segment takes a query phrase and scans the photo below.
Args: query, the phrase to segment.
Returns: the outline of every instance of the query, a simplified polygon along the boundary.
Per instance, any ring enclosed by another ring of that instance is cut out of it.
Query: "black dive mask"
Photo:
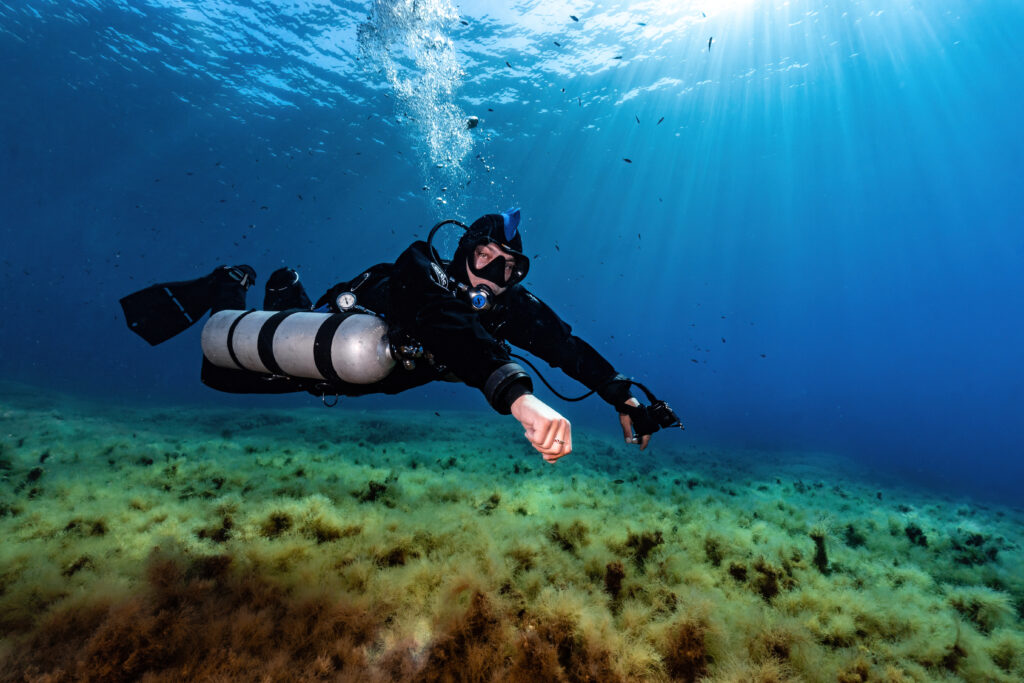
[[[496,257],[481,268],[475,267],[475,246],[473,251],[466,254],[466,260],[469,270],[476,276],[495,284],[500,287],[508,287],[523,281],[529,269],[529,261],[525,256],[513,254],[513,264],[511,272],[506,279],[507,259],[503,256]]]

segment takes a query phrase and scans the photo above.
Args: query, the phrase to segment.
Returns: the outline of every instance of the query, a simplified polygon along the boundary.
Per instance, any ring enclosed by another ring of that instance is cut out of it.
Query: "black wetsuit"
[[[439,269],[429,257],[427,244],[419,240],[405,250],[393,264],[376,264],[355,278],[331,287],[313,306],[337,311],[335,300],[339,293],[350,291],[356,294],[358,306],[382,316],[388,322],[390,338],[416,340],[432,357],[432,363],[421,359],[411,371],[399,365],[381,382],[365,385],[274,377],[237,370],[220,369],[204,361],[203,382],[219,390],[244,393],[278,393],[303,390],[318,394],[361,395],[371,393],[397,393],[435,380],[454,379],[481,390],[497,412],[508,415],[511,402],[532,390],[531,378],[511,359],[503,341],[532,353],[598,393],[608,403],[619,408],[630,396],[628,382],[591,346],[571,333],[571,327],[522,285],[514,285],[497,297],[490,311],[475,311],[465,298],[453,295],[445,283],[452,275]],[[244,308],[244,291],[240,306],[223,305],[219,308]]]

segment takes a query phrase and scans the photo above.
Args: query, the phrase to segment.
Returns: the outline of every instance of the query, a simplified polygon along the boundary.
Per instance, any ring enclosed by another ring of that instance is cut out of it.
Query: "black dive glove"
[[[637,439],[654,433],[660,430],[662,426],[656,416],[652,414],[651,407],[642,405],[634,406],[628,404],[624,404],[618,407],[619,412],[628,415],[632,422],[632,427]]]

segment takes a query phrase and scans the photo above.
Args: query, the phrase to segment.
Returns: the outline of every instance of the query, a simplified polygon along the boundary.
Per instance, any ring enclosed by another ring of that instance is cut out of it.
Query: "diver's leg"
[[[287,377],[263,374],[241,369],[218,367],[204,357],[201,369],[201,381],[208,386],[219,391],[231,393],[251,393],[268,394],[289,393],[304,390],[303,381]],[[249,265],[223,266],[215,270],[211,275],[211,315],[223,310],[246,310],[246,292],[255,283],[256,273]]]
[[[291,309],[310,310],[311,302],[299,278],[298,272],[290,268],[282,268],[275,271],[267,280],[263,310],[280,311]]]
[[[189,328],[213,307],[214,312],[228,308],[245,308],[245,290],[255,279],[255,273],[250,266],[224,266],[203,277],[191,280],[156,284],[123,297],[120,301],[128,327],[152,345],[160,344]]]
[[[211,280],[210,298],[211,306],[211,314],[224,310],[246,310],[246,304],[245,299],[247,290],[255,283],[256,274],[253,268],[247,265],[238,265],[236,266],[222,266],[218,268],[209,276]]]

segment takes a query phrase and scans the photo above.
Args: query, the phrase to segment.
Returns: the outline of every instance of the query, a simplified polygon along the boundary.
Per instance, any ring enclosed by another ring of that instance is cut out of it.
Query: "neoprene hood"
[[[465,279],[465,267],[475,248],[482,244],[493,243],[510,253],[514,257],[516,264],[512,275],[506,283],[488,278],[500,286],[510,286],[521,282],[525,277],[529,269],[529,260],[523,253],[522,239],[518,229],[520,221],[520,210],[516,207],[499,214],[487,214],[475,220],[461,238],[452,262],[451,274],[461,281]]]

